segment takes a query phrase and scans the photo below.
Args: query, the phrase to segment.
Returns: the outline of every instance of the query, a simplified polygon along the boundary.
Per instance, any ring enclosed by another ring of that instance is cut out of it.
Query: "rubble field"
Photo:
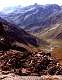
[[[43,51],[32,53],[33,52],[28,53],[30,52],[23,52],[15,50],[10,50],[8,51],[0,51],[0,70],[2,71],[2,75],[3,74],[15,73],[16,75],[25,76],[35,76],[50,75],[62,75],[62,67],[57,60],[57,59],[51,56],[51,53],[47,53]]]

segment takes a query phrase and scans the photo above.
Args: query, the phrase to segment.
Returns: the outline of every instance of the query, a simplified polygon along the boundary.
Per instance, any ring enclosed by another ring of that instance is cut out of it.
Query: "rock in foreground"
[[[1,70],[7,72],[5,71],[9,71],[22,76],[29,76],[27,75],[35,76],[48,75],[48,74],[51,75],[62,75],[62,67],[56,59],[51,56],[51,53],[45,53],[44,51],[32,53],[22,52],[14,50],[8,50],[10,51],[1,52],[0,55],[0,66]]]

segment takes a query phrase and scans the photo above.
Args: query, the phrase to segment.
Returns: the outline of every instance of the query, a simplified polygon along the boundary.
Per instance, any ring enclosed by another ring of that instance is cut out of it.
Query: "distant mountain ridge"
[[[20,7],[15,7],[16,9],[11,13],[8,14],[8,15],[4,15],[4,18],[10,21],[12,21],[17,24],[20,27],[24,29],[29,31],[36,31],[39,30],[40,28],[47,27],[49,25],[49,22],[51,24],[51,21],[49,20],[50,16],[53,16],[57,14],[62,10],[62,7],[58,5],[55,4],[50,4],[50,5],[38,5],[38,4],[31,5],[23,8]],[[49,20],[49,21],[48,20]],[[53,24],[53,23],[52,24]]]
[[[14,23],[20,27],[21,28],[27,31],[37,33],[38,32],[39,33],[40,31],[40,35],[46,34],[47,35],[48,33],[49,36],[48,37],[52,38],[52,36],[57,39],[62,39],[61,36],[62,38],[62,28],[60,31],[60,28],[62,24],[62,6],[60,6],[56,4],[42,5],[41,5],[36,4],[32,5],[25,7],[22,8],[18,6],[18,8],[17,6],[13,12],[6,15],[2,14],[4,15],[0,15],[8,21],[12,23]],[[45,31],[46,29],[46,33]],[[59,33],[58,31],[59,29]]]

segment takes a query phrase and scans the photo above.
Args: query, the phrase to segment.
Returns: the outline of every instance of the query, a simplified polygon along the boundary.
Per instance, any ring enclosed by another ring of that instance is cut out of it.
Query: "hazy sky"
[[[7,7],[12,6],[19,5],[22,4],[20,5],[25,6],[36,3],[44,5],[45,4],[57,4],[62,5],[62,0],[0,0],[0,10],[1,10],[5,7]]]

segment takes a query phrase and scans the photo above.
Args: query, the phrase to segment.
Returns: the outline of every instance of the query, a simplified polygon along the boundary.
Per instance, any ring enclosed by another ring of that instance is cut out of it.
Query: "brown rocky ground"
[[[19,76],[12,73],[11,74],[5,75],[0,75],[0,80],[62,80],[62,76],[61,75],[57,76],[56,75],[52,76],[49,75],[45,76],[45,75],[40,77],[38,76]]]
[[[52,57],[51,54],[52,53],[47,53],[42,50],[41,52],[37,52],[33,53],[32,51],[32,53],[28,52],[22,52],[15,50],[11,50],[7,51],[4,51],[0,52],[0,67],[1,71],[5,71],[1,73],[3,74],[7,74],[7,71],[9,71],[9,73],[14,73],[21,76],[35,76],[50,75],[62,75],[62,67],[56,58]]]
[[[54,48],[52,52],[52,56],[56,58],[62,66],[62,48]]]

